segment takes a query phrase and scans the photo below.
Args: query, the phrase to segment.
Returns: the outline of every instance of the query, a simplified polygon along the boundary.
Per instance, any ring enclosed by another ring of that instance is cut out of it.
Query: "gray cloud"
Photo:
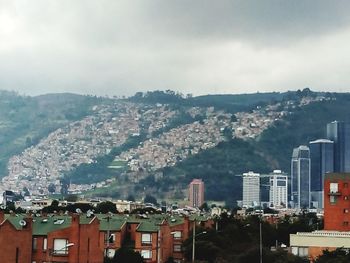
[[[172,89],[187,93],[201,94],[210,93],[235,93],[295,89],[307,86],[319,90],[329,89],[345,91],[350,80],[346,71],[349,59],[347,48],[350,38],[350,17],[347,13],[350,5],[349,1],[302,0],[298,1],[256,0],[219,1],[199,0],[186,1],[182,0],[167,1],[161,0],[144,1],[80,0],[50,0],[21,1],[0,0],[0,89],[12,89],[28,94],[69,91],[86,94],[111,95],[130,95],[139,90]]]

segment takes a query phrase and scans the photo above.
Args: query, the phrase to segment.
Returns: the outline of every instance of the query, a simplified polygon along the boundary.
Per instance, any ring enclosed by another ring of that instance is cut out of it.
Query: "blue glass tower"
[[[335,121],[327,124],[327,139],[334,141],[334,172],[350,172],[350,123],[348,123]]]
[[[315,208],[323,208],[323,203],[324,205],[323,198],[324,182],[325,174],[330,172],[334,172],[334,145],[333,141],[328,140],[324,139],[320,139],[315,141],[311,141],[309,144],[310,148],[311,164],[311,197],[312,201],[315,205]]]
[[[291,167],[291,198],[294,208],[303,209],[310,208],[311,198],[310,172],[311,168],[310,151],[309,147],[303,145],[294,149],[292,154]]]

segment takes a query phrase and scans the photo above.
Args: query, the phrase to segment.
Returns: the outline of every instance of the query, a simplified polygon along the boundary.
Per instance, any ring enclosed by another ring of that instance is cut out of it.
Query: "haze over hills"
[[[48,186],[51,186],[51,192],[58,192],[66,187],[67,181],[73,183],[70,190],[77,192],[88,190],[90,195],[109,196],[125,198],[128,193],[133,193],[137,196],[151,193],[163,198],[185,198],[183,190],[192,178],[203,178],[206,184],[207,199],[234,201],[240,198],[239,179],[236,175],[249,170],[260,172],[268,172],[274,169],[281,169],[289,173],[289,161],[292,148],[306,143],[310,140],[323,137],[326,123],[335,119],[348,120],[347,110],[350,105],[349,94],[336,94],[314,93],[307,89],[304,91],[281,93],[263,93],[239,95],[214,95],[195,97],[189,95],[185,97],[172,91],[139,93],[127,100],[119,100],[69,94],[56,94],[34,97],[24,97],[14,93],[4,92],[0,93],[2,147],[1,152],[2,170],[4,175],[6,163],[11,158],[9,165],[11,177],[6,184],[21,191],[23,187],[32,192],[31,185],[39,178],[43,186],[37,194],[48,192]],[[23,154],[17,155],[24,150]]]

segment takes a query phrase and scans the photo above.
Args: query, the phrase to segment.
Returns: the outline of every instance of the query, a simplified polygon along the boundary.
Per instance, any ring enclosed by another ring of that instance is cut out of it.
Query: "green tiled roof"
[[[112,231],[120,231],[122,227],[125,223],[125,219],[122,217],[114,215],[109,217],[108,216],[103,214],[96,215],[100,222],[100,230],[103,231],[111,230]]]
[[[9,215],[10,214],[5,214],[5,219],[9,221],[17,230],[21,230],[22,228],[22,227],[19,223],[22,219],[23,221],[24,216],[20,214],[19,214],[15,216]]]
[[[154,221],[145,221],[141,222],[137,229],[138,232],[158,232],[158,231],[160,227],[161,226],[157,225]]]
[[[71,221],[72,221],[70,216],[54,216],[50,217],[37,217],[33,218],[33,235],[46,235],[50,232],[51,232],[67,228],[71,225]]]

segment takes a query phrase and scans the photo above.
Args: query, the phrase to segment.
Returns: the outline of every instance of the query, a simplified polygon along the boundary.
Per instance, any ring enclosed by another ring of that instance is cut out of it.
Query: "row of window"
[[[53,250],[51,253],[58,255],[67,255],[69,246],[68,245],[68,239],[54,239],[53,242]],[[38,238],[33,238],[32,243],[32,248],[33,250],[37,250],[38,248]],[[45,252],[47,249],[47,238],[44,238],[43,241],[42,248]]]
[[[140,252],[141,256],[145,259],[152,259],[152,250],[141,250]],[[173,248],[173,251],[176,252],[181,252],[182,250],[182,246],[179,244],[175,244]]]
[[[141,238],[141,244],[144,245],[148,245],[152,244],[152,234],[150,233],[142,233]],[[170,234],[172,235],[174,239],[181,239],[182,237],[182,232],[180,231],[175,231]]]

